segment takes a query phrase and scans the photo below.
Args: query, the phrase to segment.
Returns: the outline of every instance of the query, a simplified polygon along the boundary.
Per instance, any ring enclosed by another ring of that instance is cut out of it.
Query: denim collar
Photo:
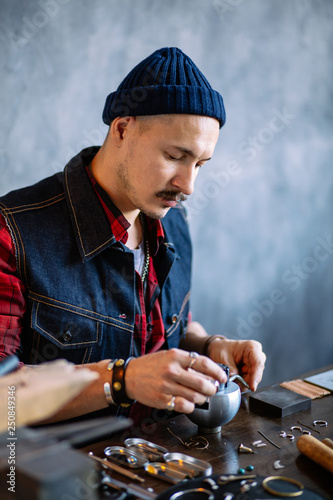
[[[91,259],[107,248],[116,243],[116,238],[112,233],[111,228],[103,208],[94,190],[85,168],[97,153],[100,148],[99,146],[94,146],[83,150],[71,160],[66,166],[64,170],[64,184],[65,194],[78,246],[82,259],[87,261]]]

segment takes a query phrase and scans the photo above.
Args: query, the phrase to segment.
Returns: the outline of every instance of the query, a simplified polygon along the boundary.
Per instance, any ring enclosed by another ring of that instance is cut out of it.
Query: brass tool
[[[89,452],[88,455],[95,460],[104,466],[111,469],[112,470],[129,478],[140,482],[144,482],[145,480],[136,474],[123,468],[118,465],[112,463],[106,459],[107,458],[102,459],[94,455],[93,452]]]

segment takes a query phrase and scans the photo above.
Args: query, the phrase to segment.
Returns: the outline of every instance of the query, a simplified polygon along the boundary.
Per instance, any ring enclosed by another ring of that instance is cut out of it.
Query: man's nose
[[[171,184],[184,194],[188,196],[192,194],[194,189],[194,184],[197,174],[198,167],[192,166],[185,166],[180,169],[174,177]]]

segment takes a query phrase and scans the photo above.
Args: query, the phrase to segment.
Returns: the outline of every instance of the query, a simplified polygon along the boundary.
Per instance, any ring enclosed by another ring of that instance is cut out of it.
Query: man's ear
[[[109,132],[114,143],[120,145],[119,143],[124,139],[127,132],[130,127],[136,122],[136,118],[132,116],[127,116],[125,117],[118,117],[113,120],[110,126],[110,130]]]

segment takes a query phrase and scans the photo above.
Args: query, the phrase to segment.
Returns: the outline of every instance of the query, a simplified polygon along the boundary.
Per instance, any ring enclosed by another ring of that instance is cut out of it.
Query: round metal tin
[[[168,451],[167,449],[152,442],[139,438],[129,438],[125,440],[125,446],[130,449],[134,449],[136,453],[142,454],[150,461],[162,461],[163,457]]]
[[[104,449],[104,453],[108,458],[108,459],[131,468],[141,468],[145,466],[148,462],[148,460],[145,456],[127,448],[119,446],[112,446]]]
[[[176,453],[166,453],[163,457],[164,461],[169,464],[172,464],[177,467],[178,470],[182,470],[186,472],[192,471],[192,477],[204,476],[208,476],[212,474],[212,467],[210,463],[184,454],[174,452]]]
[[[159,478],[170,483],[176,484],[188,478],[187,474],[179,470],[164,462],[152,462],[147,464],[143,467],[147,473],[151,475]]]

